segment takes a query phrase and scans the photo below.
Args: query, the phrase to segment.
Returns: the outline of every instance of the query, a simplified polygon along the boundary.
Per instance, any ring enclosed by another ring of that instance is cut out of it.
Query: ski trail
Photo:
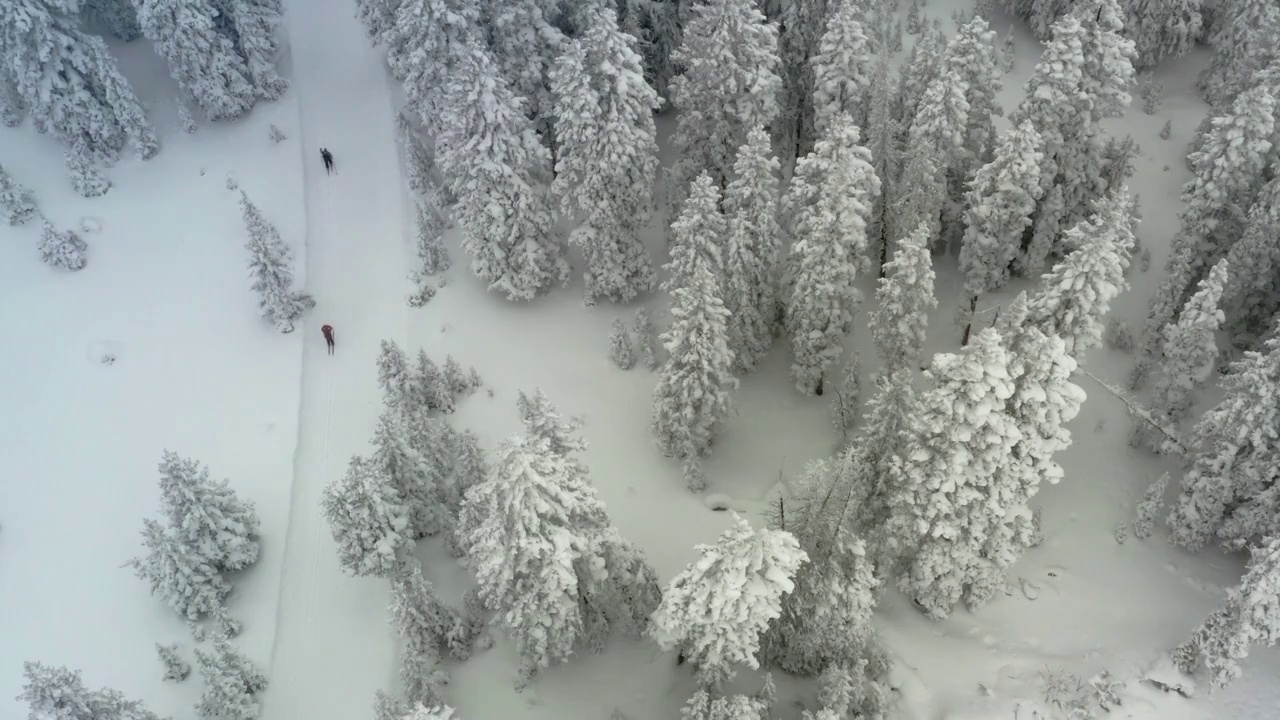
[[[407,328],[404,208],[390,88],[380,53],[369,46],[349,0],[285,0],[294,89],[297,94],[305,180],[307,288],[318,304],[299,327],[305,338],[298,437],[276,633],[271,660],[271,686],[264,692],[262,717],[276,720],[369,717],[374,690],[393,687],[396,648],[387,622],[388,586],[385,580],[347,577],[342,571],[320,503],[324,485],[343,476],[352,454],[365,454],[382,404],[374,363],[382,339],[402,339]],[[327,323],[335,327],[336,353],[330,357],[318,328]],[[326,174],[319,153],[319,147],[329,147],[341,172]]]

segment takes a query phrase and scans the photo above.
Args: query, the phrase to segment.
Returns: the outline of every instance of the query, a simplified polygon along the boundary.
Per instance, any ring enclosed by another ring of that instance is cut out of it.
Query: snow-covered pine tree
[[[1139,68],[1150,68],[1167,58],[1175,58],[1186,54],[1194,45],[1202,30],[1201,0],[1128,0],[1125,26],[1126,34],[1134,41],[1136,53],[1133,64]]]
[[[189,676],[192,666],[180,657],[177,644],[163,645],[157,642],[155,646],[159,657],[165,668],[164,681],[170,681],[181,682]]]
[[[901,71],[897,100],[898,104],[897,120],[900,131],[905,135],[908,131],[919,109],[922,98],[929,85],[940,73],[940,66],[945,44],[945,36],[927,29],[915,43]]]
[[[631,547],[613,531],[607,514],[586,477],[586,468],[571,453],[586,445],[578,438],[565,435],[573,426],[562,422],[540,392],[533,401],[522,402],[528,436],[512,438],[501,446],[490,477],[467,491],[457,525],[485,605],[498,613],[498,620],[512,636],[522,658],[521,683],[548,666],[564,662],[578,647],[601,647],[613,620],[632,626],[635,608],[620,607],[606,598],[656,596],[644,587],[620,587],[640,577],[644,585],[657,585],[651,570],[637,574],[632,567],[616,567],[619,546]],[[639,558],[633,548],[626,558]]]
[[[98,165],[98,161],[90,150],[88,142],[83,139],[78,139],[64,150],[64,159],[73,190],[84,197],[98,197],[105,194],[111,188],[111,182],[102,173]]]
[[[731,175],[733,158],[738,148],[745,143],[750,129],[769,126],[778,113],[781,81],[777,73],[778,64],[777,31],[758,10],[756,0],[711,0],[689,6],[689,21],[684,25],[682,45],[672,58],[683,71],[670,82],[673,101],[680,111],[672,141],[678,159],[667,178],[672,207],[679,211],[689,191],[690,184],[701,172],[709,173],[714,184],[722,189]]]
[[[693,694],[680,711],[680,720],[767,720],[769,713],[763,701],[744,695],[714,696],[702,688]]]
[[[426,354],[425,350],[420,349],[417,358],[417,366],[409,381],[409,402],[406,409],[411,418],[414,414],[432,410],[439,410],[444,413],[452,413],[455,408],[453,392],[439,366]]]
[[[782,162],[788,166],[797,158],[810,151],[814,138],[814,110],[813,105],[815,84],[814,71],[811,59],[816,54],[830,14],[831,4],[821,0],[778,0],[771,9],[769,1],[762,4],[766,17],[778,25],[778,72],[781,82],[778,115],[770,125]]]
[[[371,460],[354,455],[344,477],[330,482],[324,489],[321,506],[338,548],[339,559],[343,569],[348,575],[389,577],[394,573],[412,544],[409,509],[395,487],[381,475]]]
[[[784,200],[784,209],[792,224],[794,267],[787,321],[795,358],[790,371],[798,389],[808,394],[822,394],[823,375],[842,351],[842,340],[852,327],[852,313],[860,294],[853,282],[858,274],[868,272],[866,224],[874,197],[880,192],[880,181],[875,175],[870,152],[859,144],[859,130],[847,116],[834,121],[827,136],[816,143],[814,152],[799,161]]]
[[[38,131],[53,135],[66,146],[82,139],[89,143],[88,149],[101,159],[113,159],[127,143],[132,143],[140,156],[148,159],[157,151],[158,143],[154,131],[147,122],[139,101],[118,68],[104,41],[79,29],[78,2],[38,0],[13,0],[0,5],[0,26],[15,31],[0,34],[0,56],[5,58],[7,84],[11,80],[17,101],[4,101],[8,115],[16,111],[15,104],[20,104],[31,116]]]
[[[697,680],[704,690],[715,691],[736,674],[739,665],[756,670],[761,635],[781,613],[782,597],[794,588],[792,579],[808,557],[791,533],[770,529],[755,530],[734,512],[732,527],[723,532],[714,545],[700,545],[695,548],[701,557],[673,579],[664,592],[661,604],[652,617],[649,634],[665,650],[677,649],[695,668]]]
[[[404,4],[404,0],[355,0],[356,8],[356,16],[362,23],[370,40],[375,46],[383,44],[385,39],[395,26],[399,7]]]
[[[1229,112],[1214,119],[1200,149],[1190,156],[1194,177],[1183,189],[1182,232],[1175,239],[1165,278],[1153,297],[1143,338],[1141,356],[1152,356],[1161,344],[1163,328],[1174,320],[1192,288],[1203,276],[1210,265],[1227,254],[1231,246],[1242,234],[1240,220],[1263,184],[1268,152],[1272,150],[1271,138],[1275,128],[1275,100],[1263,87],[1240,93]]]
[[[567,282],[569,271],[561,241],[553,234],[549,202],[539,182],[548,174],[550,157],[526,115],[524,103],[506,86],[488,52],[473,44],[458,49],[458,58],[444,86],[437,140],[439,166],[458,200],[456,216],[463,229],[463,247],[471,257],[471,270],[493,290],[499,291],[511,300],[532,300],[555,283]]]
[[[1014,271],[1025,278],[1041,273],[1045,261],[1057,244],[1062,217],[1066,210],[1065,198],[1058,177],[1065,159],[1068,141],[1076,142],[1087,122],[1079,104],[1084,73],[1085,30],[1079,19],[1071,14],[1053,24],[1053,33],[1025,87],[1025,98],[1010,117],[1013,127],[1019,127],[1028,122],[1039,137],[1038,149],[1041,155],[1038,202],[1032,236],[1026,252],[1018,258]]]
[[[868,227],[868,249],[878,266],[879,276],[883,278],[893,242],[901,238],[892,236],[892,201],[896,198],[901,160],[901,151],[898,145],[899,131],[894,113],[895,87],[890,79],[888,62],[882,57],[873,70],[868,96],[869,109],[867,127],[866,146],[872,155],[873,168],[881,182],[881,191],[875,198]]]
[[[777,269],[781,255],[782,238],[777,216],[779,205],[779,162],[771,153],[769,136],[760,126],[748,133],[747,143],[740,148],[734,164],[734,176],[725,191],[726,235],[724,243],[724,281],[722,298],[729,313],[728,330],[736,368],[745,372],[752,370],[768,352],[773,340],[777,300]]]
[[[208,720],[256,720],[260,713],[260,706],[256,695],[266,689],[268,682],[267,676],[257,664],[236,649],[225,638],[214,639],[212,652],[207,653],[197,648],[195,652],[198,668],[205,684],[205,689],[196,708],[197,715]]]
[[[1264,352],[1248,352],[1231,366],[1222,381],[1224,398],[1201,418],[1190,437],[1190,469],[1183,479],[1179,498],[1168,519],[1174,543],[1195,551],[1216,536],[1236,549],[1280,530],[1275,469],[1280,463],[1280,391],[1280,339],[1267,341]]]
[[[465,556],[465,543],[458,529],[463,497],[468,490],[483,481],[489,472],[477,436],[469,430],[454,434],[452,473],[444,484],[443,493],[445,505],[448,511],[445,533],[446,548],[452,557],[459,558]]]
[[[969,160],[966,138],[968,134],[970,107],[967,97],[970,93],[960,66],[948,58],[943,59],[941,73],[930,82],[923,95],[908,134],[908,146],[911,152],[928,152],[937,163],[939,172],[950,178],[957,175],[967,167]]]
[[[551,451],[576,463],[575,467],[585,476],[586,468],[576,461],[577,454],[585,450],[587,446],[585,441],[580,437],[581,421],[575,418],[566,418],[543,391],[539,389],[530,396],[521,391],[517,398],[517,407],[523,424],[531,437],[546,440],[549,444]]]
[[[918,229],[923,223],[926,227],[929,247],[933,247],[935,240],[941,236],[941,213],[946,200],[945,176],[932,148],[926,145],[909,145],[905,151],[904,164],[901,175],[892,185],[893,194],[891,207],[886,210],[890,228],[888,237],[902,239]]]
[[[1199,87],[1210,104],[1217,106],[1224,104],[1242,90],[1250,74],[1261,65],[1267,51],[1275,49],[1280,38],[1280,8],[1266,0],[1235,0],[1220,7],[1215,6],[1215,12],[1219,17],[1209,43],[1214,49],[1213,61],[1199,77]]]
[[[1143,500],[1137,506],[1132,527],[1134,536],[1139,539],[1147,539],[1152,533],[1154,524],[1163,504],[1165,491],[1170,477],[1169,473],[1165,472],[1153,483],[1145,491]]]
[[[1226,326],[1231,332],[1233,343],[1238,347],[1253,349],[1259,338],[1267,332],[1280,306],[1280,288],[1274,279],[1280,266],[1280,176],[1268,182],[1260,192],[1249,211],[1243,234],[1227,253],[1231,273],[1220,304],[1226,315]]]
[[[1009,278],[1009,268],[1019,252],[1025,231],[1030,226],[1040,184],[1039,172],[1043,158],[1038,149],[1040,139],[1030,121],[1024,121],[1004,135],[997,147],[995,158],[978,171],[972,182],[966,199],[965,228],[959,259],[961,268],[965,275],[965,288],[969,296],[969,322],[966,326],[962,342],[967,345],[972,325],[972,316],[980,296],[1003,287]]]
[[[639,233],[651,209],[653,180],[658,166],[656,132],[652,113],[661,105],[656,92],[644,81],[639,55],[634,51],[635,39],[618,30],[615,12],[603,6],[591,12],[589,25],[582,39],[568,42],[552,68],[550,78],[555,101],[557,153],[555,178],[552,189],[566,213],[586,213],[586,223],[570,236],[570,242],[582,245],[587,262],[586,292],[589,302],[601,297],[622,303],[652,289],[656,277]]]
[[[183,94],[193,99],[211,120],[221,120],[239,117],[252,108],[257,96],[247,65],[224,26],[227,20],[211,0],[137,0],[140,27],[154,49],[168,64],[170,72]]]
[[[1115,297],[1129,287],[1125,276],[1135,239],[1132,228],[1129,195],[1123,189],[1120,194],[1109,196],[1096,204],[1094,215],[1070,229],[1062,240],[1063,245],[1074,248],[1065,258],[1042,277],[1040,287],[1029,301],[1027,322],[1047,334],[1060,336],[1066,344],[1067,353],[1081,359],[1086,351],[1102,344],[1104,320]]]
[[[74,230],[60,231],[46,220],[43,227],[42,234],[38,247],[42,259],[47,265],[72,271],[83,269],[87,263],[86,253],[88,249],[87,245]]]
[[[217,610],[232,588],[218,570],[210,565],[199,549],[184,542],[178,529],[165,527],[150,519],[144,519],[143,544],[146,551],[145,556],[131,559],[125,565],[134,569],[137,576],[150,584],[153,595],[163,597],[174,610],[189,619],[194,619]]]
[[[275,100],[280,98],[288,88],[289,82],[281,77],[275,65],[279,51],[278,28],[282,20],[283,8],[280,0],[215,0],[223,17],[229,22],[230,32],[235,40],[237,49],[246,62],[251,80],[258,96],[266,100]]]
[[[525,107],[545,143],[551,140],[551,124],[555,116],[547,80],[547,76],[557,54],[568,41],[561,31],[554,15],[559,9],[558,0],[486,0],[479,3],[481,24],[488,41],[488,48],[498,66],[498,71],[516,95],[524,99]]]
[[[1210,686],[1217,691],[1243,675],[1239,662],[1247,657],[1251,645],[1273,647],[1280,639],[1280,538],[1268,537],[1257,546],[1249,548],[1251,555],[1247,570],[1238,586],[1228,589],[1225,601],[1192,635],[1190,639],[1173,653],[1176,662],[1184,672],[1190,673],[1203,663],[1210,672]]]
[[[29,717],[44,720],[160,720],[159,716],[151,712],[139,701],[128,700],[120,691],[108,688],[91,691],[84,686],[80,671],[74,671],[62,666],[50,667],[38,662],[24,662],[24,682],[22,692],[16,699],[29,705],[30,711]]]
[[[414,399],[412,392],[413,377],[406,354],[394,341],[384,339],[376,362],[377,368],[378,384],[382,390],[384,403],[388,406],[398,408],[406,415],[411,414],[417,410],[413,403]]]
[[[1134,85],[1135,75],[1133,60],[1135,53],[1134,42],[1124,34],[1124,14],[1117,0],[1080,0],[1071,10],[1081,20],[1085,33],[1083,48],[1085,60],[1080,90],[1092,100],[1085,108],[1095,124],[1102,119],[1120,117],[1131,103],[1130,88]]]
[[[260,210],[248,198],[245,192],[241,191],[240,205],[249,237],[246,247],[250,256],[249,265],[252,288],[259,296],[260,315],[274,323],[277,329],[284,333],[293,332],[294,322],[315,305],[314,299],[306,291],[294,290],[293,271],[291,267],[292,255],[290,248],[284,243],[275,227],[263,217]]]
[[[476,389],[468,376],[464,373],[460,364],[452,355],[447,355],[443,371],[444,380],[451,393],[456,396],[468,394]]]
[[[417,271],[424,275],[435,275],[446,271],[451,268],[452,262],[443,241],[443,234],[447,224],[445,213],[440,204],[438,193],[433,190],[424,194],[424,200],[416,204],[416,252],[420,265]]]
[[[918,366],[923,349],[929,311],[937,306],[934,290],[935,275],[929,249],[930,239],[927,225],[922,222],[915,232],[901,239],[892,260],[885,265],[885,276],[879,280],[879,286],[876,294],[877,306],[870,314],[868,326],[882,357],[884,372],[888,374],[900,369],[913,369]]]
[[[960,27],[956,35],[947,46],[943,61],[947,68],[956,70],[964,87],[965,100],[968,105],[963,143],[964,153],[962,162],[952,169],[952,186],[948,194],[953,203],[960,202],[970,180],[978,168],[992,160],[996,144],[996,135],[993,118],[1004,114],[996,98],[1003,87],[994,41],[996,33],[989,29],[987,19],[976,15]]]
[[[988,327],[975,335],[971,343],[958,354],[937,354],[927,374],[933,386],[922,396],[920,409],[903,453],[900,484],[891,504],[893,542],[905,551],[906,569],[898,584],[932,619],[944,619],[963,597],[979,603],[994,583],[1003,581],[1003,573],[982,553],[992,524],[1002,521],[992,511],[986,489],[1012,465],[1013,448],[1023,435],[1004,406],[1016,391],[1009,354],[996,330]]]
[[[480,18],[480,4],[463,0],[402,0],[394,10],[394,18],[381,38],[381,44],[386,45],[388,63],[394,76],[403,82],[409,106],[420,118],[432,136],[439,132],[450,102],[443,97],[446,80],[455,70],[460,59],[469,53],[481,49],[483,31],[478,25]],[[490,78],[498,74],[495,69],[486,73]]]
[[[628,332],[625,324],[621,318],[615,318],[611,326],[611,331],[609,339],[609,355],[614,364],[622,370],[630,370],[635,364],[635,357]]]
[[[83,0],[81,13],[105,26],[115,38],[125,42],[129,42],[136,39],[142,35],[137,18],[137,12],[130,0]]]
[[[200,556],[202,561],[220,572],[242,571],[257,561],[259,551],[257,536],[261,526],[253,502],[240,499],[226,480],[215,481],[210,478],[207,467],[193,460],[185,459],[166,449],[159,464],[162,511],[182,543]]]
[[[1219,354],[1215,337],[1225,317],[1220,307],[1220,298],[1229,276],[1228,261],[1224,259],[1217,263],[1184,308],[1177,322],[1167,326],[1164,333],[1163,356],[1152,399],[1151,415],[1165,426],[1176,425],[1193,404],[1195,390],[1207,380],[1216,367]],[[1154,436],[1146,422],[1135,424],[1134,442],[1146,444],[1154,450],[1162,450],[1163,438]]]
[[[32,192],[17,181],[0,165],[0,214],[9,224],[14,226],[24,224],[33,218],[37,211]]]
[[[394,407],[385,407],[379,419],[373,438],[374,452],[369,460],[381,475],[381,480],[395,488],[408,514],[407,534],[414,540],[438,534],[445,522],[445,512],[440,486],[448,468],[441,467],[411,447],[409,425]]]
[[[405,694],[411,702],[433,704],[442,701],[440,686],[448,683],[448,673],[440,667],[441,652],[449,652],[459,659],[466,659],[470,652],[469,630],[459,614],[442,603],[423,574],[419,563],[405,563],[391,578],[392,603],[390,607],[390,621],[404,642],[401,661],[401,677],[405,687]]]
[[[838,3],[830,13],[824,31],[813,55],[809,60],[813,73],[813,115],[814,132],[817,137],[826,137],[832,124],[842,116],[849,116],[858,127],[866,127],[868,112],[866,99],[869,87],[873,48],[873,43],[863,25],[864,11],[859,0]]]
[[[697,267],[704,265],[718,282],[724,275],[724,251],[728,229],[726,220],[720,210],[722,194],[708,173],[703,173],[690,185],[688,198],[679,215],[671,224],[672,239],[669,262],[664,268],[669,274],[661,288],[669,293],[691,281]]]
[[[655,333],[651,319],[646,309],[642,307],[637,313],[633,322],[633,330],[635,334],[635,338],[644,366],[650,370],[656,370],[659,365],[655,347],[656,341]]]

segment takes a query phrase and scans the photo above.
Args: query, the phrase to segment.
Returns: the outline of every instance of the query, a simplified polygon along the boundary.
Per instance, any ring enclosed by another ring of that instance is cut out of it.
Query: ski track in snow
[[[271,662],[271,684],[263,698],[263,718],[365,717],[376,689],[389,687],[394,676],[393,639],[386,620],[389,586],[381,580],[349,577],[343,573],[319,505],[325,484],[344,475],[350,455],[365,452],[381,405],[373,363],[381,340],[402,338],[406,332],[405,265],[401,179],[394,134],[392,97],[382,60],[368,42],[347,0],[289,0],[285,11],[299,111],[306,198],[306,284],[318,305],[305,319],[300,416],[278,621]],[[329,357],[319,329],[325,322],[335,327],[336,353]],[[326,176],[318,148],[331,149],[337,172]]]

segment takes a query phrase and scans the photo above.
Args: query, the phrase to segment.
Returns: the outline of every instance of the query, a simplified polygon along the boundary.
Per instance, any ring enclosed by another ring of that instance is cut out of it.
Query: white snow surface
[[[62,229],[90,225],[88,267],[76,273],[52,270],[38,258],[39,223],[0,228],[0,662],[0,719],[26,717],[17,696],[24,659],[81,668],[90,687],[113,686],[167,716],[191,717],[201,680],[165,684],[153,644],[176,642],[189,662],[193,642],[183,623],[120,563],[139,552],[141,521],[158,508],[157,467],[163,448],[202,461],[258,507],[263,527],[260,562],[234,579],[231,613],[245,624],[237,645],[269,671],[263,719],[371,718],[374,689],[395,689],[398,643],[387,620],[387,581],[344,576],[319,509],[321,487],[344,472],[350,454],[367,451],[381,402],[373,363],[382,339],[475,366],[489,388],[461,401],[453,423],[477,431],[486,450],[519,429],[515,392],[540,387],[565,413],[583,418],[590,475],[620,532],[644,550],[664,585],[695,557],[694,544],[712,542],[731,520],[686,490],[677,465],[659,456],[649,429],[654,372],[616,369],[606,354],[610,322],[639,306],[583,306],[576,286],[529,304],[512,304],[486,291],[460,261],[446,274],[447,285],[422,309],[407,308],[413,218],[392,121],[399,94],[346,0],[289,0],[286,4],[288,94],[239,121],[182,133],[173,101],[177,88],[144,40],[112,47],[156,124],[164,147],[150,162],[124,161],[109,171],[114,186],[106,196],[85,200],[70,191],[55,143],[26,126],[0,129],[0,162],[36,195],[41,210]],[[1016,704],[1043,705],[1042,672],[1063,667],[1085,680],[1105,668],[1124,684],[1123,705],[1108,716],[1154,720],[1273,719],[1280,704],[1280,662],[1275,651],[1253,650],[1241,680],[1225,692],[1188,700],[1141,682],[1238,581],[1245,559],[1210,549],[1194,556],[1171,547],[1162,524],[1147,541],[1114,542],[1112,527],[1131,518],[1147,486],[1166,469],[1179,479],[1177,463],[1128,448],[1126,408],[1089,379],[1080,380],[1089,398],[1071,426],[1075,444],[1060,457],[1066,478],[1040,492],[1045,540],[1012,569],[1009,593],[978,612],[931,623],[897,592],[887,592],[875,619],[895,663],[896,719],[1010,718]],[[649,643],[614,639],[604,653],[543,672],[523,694],[513,690],[518,660],[511,644],[493,630],[498,644],[451,668],[448,700],[466,720],[608,718],[616,708],[631,720],[673,719],[693,689],[690,670]],[[801,397],[787,378],[788,352],[781,343],[743,384],[705,470],[716,503],[757,515],[778,484],[836,447],[825,398]],[[1139,327],[1175,230],[1185,146],[1205,109],[1192,86],[1206,55],[1201,51],[1158,68],[1167,100],[1154,117],[1135,106],[1107,129],[1134,135],[1143,149],[1132,187],[1142,198],[1141,243],[1153,253],[1152,270],[1131,274],[1132,290],[1118,298],[1112,316]],[[296,253],[297,279],[318,303],[286,336],[258,317],[249,284],[237,195],[225,186],[230,172]],[[937,258],[939,308],[930,316],[928,353],[955,350],[961,333],[950,320],[964,294],[954,258]],[[422,544],[425,573],[456,607],[472,579],[434,540]],[[1016,25],[1019,57],[999,99],[1007,111],[1015,106],[1038,51],[1026,27]],[[815,705],[813,684],[779,674],[778,718],[791,720]],[[1085,358],[1085,369],[1119,386],[1133,358],[1102,347]],[[863,302],[848,346],[875,358]],[[979,313],[1007,300],[1029,284],[1018,282],[981,300]],[[337,354],[328,357],[318,329],[326,322],[336,327]],[[657,219],[648,237],[656,263],[666,259]],[[643,300],[663,328],[666,300],[656,293]],[[924,13],[947,18],[957,0],[933,0]],[[338,174],[325,176],[318,147],[333,150]],[[744,672],[734,687],[752,692],[760,680]],[[1011,22],[997,9],[991,26],[1004,36]],[[662,146],[674,123],[668,114],[658,119]],[[289,136],[282,144],[267,139],[273,122]],[[455,259],[462,258],[455,229],[446,238]],[[1156,137],[1166,118],[1174,122],[1170,141]]]

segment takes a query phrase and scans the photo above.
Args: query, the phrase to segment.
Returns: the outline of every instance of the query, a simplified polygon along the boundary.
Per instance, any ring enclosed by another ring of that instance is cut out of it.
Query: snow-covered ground
[[[199,459],[257,505],[263,521],[263,559],[237,580],[231,609],[244,623],[243,650],[271,670],[263,718],[371,718],[372,692],[395,687],[397,642],[386,620],[387,583],[343,576],[318,505],[322,487],[343,473],[350,454],[366,451],[381,402],[373,363],[381,339],[475,366],[489,389],[463,400],[452,422],[477,431],[486,449],[518,430],[515,393],[541,388],[566,412],[584,419],[591,476],[620,531],[644,550],[664,583],[694,557],[694,544],[712,541],[729,522],[686,491],[677,467],[657,453],[649,427],[653,373],[617,370],[606,355],[610,321],[639,307],[582,306],[580,282],[534,303],[514,305],[484,291],[449,234],[455,265],[438,295],[419,311],[407,307],[412,204],[405,192],[394,129],[393,84],[345,0],[291,0],[286,6],[291,92],[240,122],[206,126],[190,137],[177,127],[171,81],[143,41],[116,50],[159,127],[164,150],[150,162],[126,161],[112,171],[113,190],[90,201],[70,193],[54,143],[25,128],[0,130],[4,166],[35,190],[43,212],[61,227],[91,224],[89,267],[75,275],[47,269],[34,251],[38,227],[0,228],[0,456],[7,460],[0,483],[0,717],[16,717],[23,659],[80,667],[90,686],[111,685],[173,717],[188,717],[200,680],[164,685],[152,643],[178,641],[189,659],[191,641],[184,625],[120,564],[138,552],[141,518],[156,512],[156,465],[164,448]],[[1254,652],[1242,681],[1217,697],[1187,700],[1138,681],[1215,606],[1244,564],[1213,549],[1194,556],[1169,546],[1161,529],[1149,540],[1117,544],[1112,528],[1127,519],[1149,483],[1176,464],[1128,448],[1125,406],[1087,378],[1079,380],[1090,397],[1071,427],[1075,442],[1062,458],[1066,480],[1041,492],[1045,541],[1012,570],[1010,593],[975,615],[961,610],[941,624],[928,621],[897,593],[888,593],[876,615],[902,691],[895,718],[1013,718],[1017,701],[1040,702],[1044,675],[1065,669],[1085,679],[1105,669],[1127,686],[1115,718],[1274,718],[1280,703],[1280,661],[1274,652]],[[524,693],[514,692],[516,652],[500,637],[497,646],[456,667],[447,693],[463,718],[607,718],[616,709],[632,720],[673,719],[693,688],[689,670],[648,643],[615,640],[604,654],[547,671]],[[826,402],[797,395],[786,376],[786,348],[781,345],[735,394],[736,408],[707,466],[708,492],[726,494],[737,509],[757,510],[774,487],[835,447]],[[1151,117],[1136,103],[1110,130],[1133,135],[1143,150],[1131,188],[1142,197],[1141,244],[1153,252],[1150,272],[1136,271],[1113,313],[1138,329],[1176,228],[1185,146],[1205,109],[1192,88],[1202,53],[1163,65],[1164,105]],[[297,253],[299,277],[318,302],[293,335],[282,336],[257,316],[244,268],[244,234],[228,173],[248,192]],[[953,258],[941,258],[929,350],[957,348],[961,331],[950,322],[962,294]],[[432,541],[422,547],[426,572],[448,601],[458,603],[471,578]],[[1007,112],[1017,103],[1039,49],[1019,26],[1017,64],[1000,97]],[[1086,361],[1087,370],[1119,386],[1132,358],[1099,348]],[[799,718],[798,700],[813,706],[809,683],[780,681],[779,718]],[[872,373],[875,354],[862,317],[850,342]],[[318,332],[324,322],[336,327],[337,353],[329,358]],[[338,173],[326,177],[316,155],[321,145],[334,151]],[[666,300],[657,295],[644,300],[662,326]],[[272,122],[291,137],[277,146],[266,137]],[[952,6],[934,0],[925,10],[947,18]],[[1015,284],[979,308],[1004,300],[1023,287]],[[1156,136],[1166,118],[1174,122],[1170,141]],[[653,232],[651,248],[665,255],[662,233]],[[997,12],[993,28],[1007,33],[1010,22]]]

